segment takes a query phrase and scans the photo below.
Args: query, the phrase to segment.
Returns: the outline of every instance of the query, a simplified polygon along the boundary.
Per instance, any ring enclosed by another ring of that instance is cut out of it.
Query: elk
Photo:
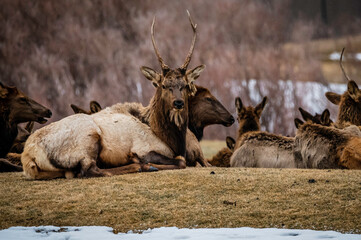
[[[18,124],[30,121],[35,121],[41,123],[45,123],[47,120],[44,118],[51,118],[51,111],[27,96],[22,92],[15,87],[7,86],[0,82],[0,158],[5,158],[12,146],[18,134]],[[3,159],[0,160],[3,161],[2,166],[6,166],[8,162]],[[11,165],[7,170],[13,169],[13,166]],[[18,167],[13,170],[21,170]]]
[[[235,140],[231,137],[227,136],[226,139],[227,148],[223,148],[211,159],[207,161],[213,166],[220,167],[230,167],[230,159],[233,153],[235,144]]]
[[[191,47],[184,64],[180,68],[171,69],[165,64],[159,53],[154,40],[154,31],[155,17],[153,21],[151,31],[152,41],[155,52],[161,65],[162,72],[158,73],[149,67],[140,67],[144,76],[156,86],[156,91],[149,105],[150,110],[149,125],[144,124],[135,117],[128,114],[114,113],[107,111],[101,111],[92,115],[78,114],[63,119],[38,130],[31,135],[25,145],[21,160],[23,165],[25,177],[36,179],[49,179],[59,177],[73,177],[75,173],[79,177],[92,177],[133,172],[150,169],[150,167],[155,167],[160,170],[185,168],[186,140],[186,133],[188,122],[188,97],[195,92],[194,82],[206,66],[201,65],[191,70],[187,70],[193,51],[196,38],[196,27],[193,23],[188,13],[193,32],[193,38]],[[107,167],[110,169],[98,169],[97,164]]]
[[[262,102],[255,107],[244,107],[240,98],[236,98],[236,106],[238,114],[239,128],[238,135],[234,152],[231,157],[230,162],[230,167],[253,167],[276,168],[292,168],[297,167],[293,159],[293,138],[281,136],[266,132],[260,131],[260,125],[259,120],[268,98],[265,97]]]
[[[206,166],[208,165],[204,158],[199,142],[203,135],[203,131],[206,126],[214,124],[221,124],[228,127],[234,123],[234,118],[218,100],[211,94],[209,90],[201,86],[195,85],[197,90],[195,94],[189,97],[189,121],[188,125],[186,146],[187,152],[186,156],[187,166],[195,166],[197,162],[202,166]],[[119,103],[103,110],[109,112],[131,114],[149,126],[150,106],[144,107],[139,103]]]
[[[72,104],[70,105],[74,112],[74,113],[78,114],[77,113],[89,114],[88,115],[101,111],[102,109],[101,105],[96,101],[91,101],[90,104],[90,110],[88,111],[81,108],[76,105]]]
[[[295,161],[307,168],[319,168],[323,169],[328,168],[338,168],[357,169],[361,169],[361,133],[355,125],[350,126],[344,129],[338,129],[333,127],[323,126],[322,125],[313,123],[309,121],[305,123],[298,119],[295,119],[295,124],[297,128],[294,147],[294,155]]]
[[[305,121],[309,121],[313,123],[318,124],[325,126],[333,126],[333,122],[330,118],[330,113],[328,109],[326,109],[320,114],[316,113],[314,116],[310,113],[300,107],[299,110],[302,116],[302,117]]]
[[[334,104],[339,106],[339,110],[337,120],[335,125],[340,128],[343,128],[348,125],[353,124],[361,127],[361,91],[355,81],[352,80],[347,74],[343,67],[342,62],[342,58],[344,51],[344,47],[341,53],[339,64],[345,77],[348,81],[347,85],[347,89],[342,95],[332,92],[328,92],[325,94],[328,100]]]

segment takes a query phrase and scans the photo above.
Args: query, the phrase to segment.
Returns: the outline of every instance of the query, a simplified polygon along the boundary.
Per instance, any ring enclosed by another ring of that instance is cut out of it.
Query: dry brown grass
[[[218,140],[203,140],[200,142],[202,149],[205,158],[208,159],[212,158],[214,155],[218,153],[218,151],[227,146],[225,140],[222,141]]]
[[[44,225],[71,226],[104,225],[113,227],[117,231],[137,230],[166,226],[176,226],[181,228],[226,227],[254,227],[301,228],[360,233],[361,225],[359,218],[361,214],[361,171],[332,170],[268,169],[189,168],[184,170],[136,174],[94,179],[75,179],[71,180],[61,179],[49,181],[28,181],[19,173],[0,173],[0,229],[15,226],[33,226]],[[314,183],[309,179],[315,179]]]

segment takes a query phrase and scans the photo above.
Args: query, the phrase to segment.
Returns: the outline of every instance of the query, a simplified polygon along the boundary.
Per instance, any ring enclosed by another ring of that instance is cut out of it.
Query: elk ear
[[[235,146],[235,140],[231,137],[227,136],[226,139],[226,143],[228,148],[233,151]]]
[[[95,113],[101,111],[102,109],[101,105],[96,101],[91,101],[90,104],[90,109],[91,113]]]
[[[328,109],[326,109],[322,112],[321,117],[321,123],[324,125],[329,125],[327,124],[332,123],[332,120],[330,118],[330,113]]]
[[[25,131],[26,129],[30,135],[33,131],[34,123],[35,122],[31,121],[30,122],[29,121],[25,127]]]
[[[294,119],[294,120],[296,128],[299,129],[299,127],[303,124],[305,123],[301,120],[297,118]]]
[[[77,106],[73,104],[70,105],[73,110],[75,114],[81,113],[88,114],[88,112]]]
[[[152,81],[152,83],[155,87],[159,87],[161,78],[161,75],[154,70],[148,67],[142,66],[140,69],[143,74],[148,80]]]
[[[311,114],[300,107],[299,110],[301,114],[303,119],[306,121],[310,120],[310,121],[314,122],[314,118]]]
[[[243,108],[243,104],[240,97],[237,97],[235,100],[235,104],[238,115],[239,114]]]
[[[356,82],[355,82],[352,80],[351,79],[348,83],[348,93],[350,94],[351,98],[355,99],[357,98],[357,94],[359,90],[358,86],[357,86]]]
[[[255,108],[255,113],[256,113],[258,117],[260,117],[263,110],[267,102],[267,97],[264,97],[261,103],[258,104]]]
[[[4,85],[0,82],[0,98],[6,98],[9,92],[6,86]]]
[[[330,92],[326,92],[325,95],[328,100],[332,103],[336,105],[340,105],[339,104],[341,100],[341,95],[336,93]]]
[[[188,84],[192,84],[200,75],[201,72],[205,69],[205,65],[202,65],[198,66],[191,70],[188,70],[186,73],[188,81]]]

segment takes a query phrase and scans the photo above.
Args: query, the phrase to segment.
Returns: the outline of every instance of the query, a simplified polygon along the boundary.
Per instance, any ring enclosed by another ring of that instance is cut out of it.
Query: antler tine
[[[340,66],[344,75],[349,82],[351,80],[346,73],[346,71],[344,69],[342,62],[343,55],[345,48],[343,48],[341,54],[339,64],[340,62]]]
[[[193,31],[193,35],[192,44],[189,51],[184,63],[181,67],[181,69],[186,70],[191,60],[192,55],[194,48],[197,34],[196,30],[197,26],[197,24],[194,24],[191,18],[189,11],[187,9],[187,12],[191,26]]]
[[[154,37],[154,30],[155,20],[155,16],[154,16],[151,28],[151,37],[153,46],[159,62],[160,62],[162,70],[168,69],[170,68],[166,65],[164,61],[160,55],[160,54],[157,48]]]

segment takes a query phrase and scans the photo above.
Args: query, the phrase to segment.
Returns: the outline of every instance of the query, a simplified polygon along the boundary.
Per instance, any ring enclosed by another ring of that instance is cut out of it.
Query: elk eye
[[[209,97],[207,97],[206,100],[211,102],[213,100]]]
[[[165,89],[166,89],[165,85],[162,85],[162,88]]]
[[[26,98],[22,97],[21,96],[20,101],[25,102],[27,102]]]

